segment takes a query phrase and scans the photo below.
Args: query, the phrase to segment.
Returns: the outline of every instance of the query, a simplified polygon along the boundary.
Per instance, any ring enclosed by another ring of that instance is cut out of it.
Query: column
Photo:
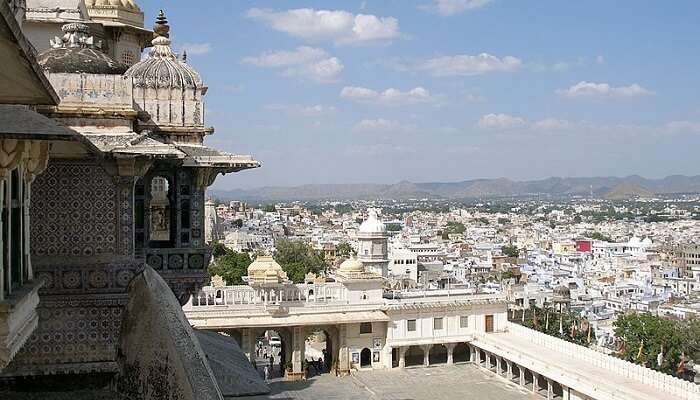
[[[429,366],[429,354],[430,348],[433,346],[429,345],[424,345],[422,346],[424,353],[424,360],[423,365],[425,366]]]
[[[485,365],[486,369],[490,370],[491,366],[491,357],[489,353],[487,352],[485,352]]]
[[[480,366],[481,364],[481,352],[479,348],[475,347],[474,348],[474,353],[475,357],[474,360],[476,364]]]
[[[521,386],[525,386],[525,375],[524,368],[521,366],[519,366],[519,385]]]
[[[532,392],[536,394],[539,388],[539,381],[538,383],[539,378],[539,374],[536,373],[532,371],[531,370],[532,374],[533,381]]]
[[[562,391],[562,399],[565,400],[570,400],[570,395],[569,388],[563,385],[561,385]]]
[[[339,343],[338,366],[338,373],[343,374],[350,372],[350,366],[349,351],[347,345],[347,325],[341,324],[338,329],[339,331]]]
[[[399,347],[399,368],[405,368],[405,359],[406,347]]]
[[[506,363],[507,368],[506,375],[508,380],[512,380],[513,378],[513,373],[512,362],[508,361],[509,360],[504,360]]]
[[[4,204],[4,189],[6,173],[4,170],[0,169],[0,249],[4,244],[5,239],[2,234],[2,227],[3,223],[2,216],[2,212],[5,207]],[[0,255],[0,301],[3,301],[9,294],[4,293],[4,288],[5,284],[4,282],[5,276],[4,269],[6,264],[4,259]]]
[[[553,396],[553,388],[552,381],[551,379],[547,379],[547,398],[548,400],[552,400]]]
[[[447,352],[447,363],[448,365],[452,365],[454,363],[453,358],[453,352],[456,345],[457,344],[446,344]]]
[[[295,373],[302,373],[302,362],[304,358],[304,353],[305,339],[303,336],[303,331],[302,327],[298,326],[292,328],[292,372]]]
[[[389,346],[385,346],[383,350],[384,355],[383,362],[385,366],[385,368],[390,369],[392,368],[393,364],[393,348]]]
[[[474,347],[470,344],[468,344],[469,354],[469,361],[472,363],[476,363],[476,351]]]
[[[253,343],[255,339],[250,328],[242,328],[241,331],[241,347],[243,352],[249,360],[249,361],[254,362],[255,357],[254,356],[254,343]]]
[[[501,374],[501,357],[496,357],[496,374],[500,376]]]

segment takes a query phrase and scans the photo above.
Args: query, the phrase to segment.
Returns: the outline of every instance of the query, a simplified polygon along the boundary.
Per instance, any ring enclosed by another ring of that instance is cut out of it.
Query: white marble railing
[[[620,359],[590,349],[528,328],[514,323],[508,323],[508,331],[523,337],[543,348],[556,351],[598,367],[603,371],[611,372],[634,379],[644,384],[649,385],[680,398],[690,400],[700,400],[700,386],[690,382]]]
[[[287,285],[277,288],[263,288],[257,289],[246,285],[230,286],[219,288],[208,287],[203,289],[191,299],[190,304],[193,307],[217,306],[253,305],[280,304],[278,305],[306,303],[326,303],[347,304],[347,290],[343,285],[331,283],[322,285],[310,284]]]

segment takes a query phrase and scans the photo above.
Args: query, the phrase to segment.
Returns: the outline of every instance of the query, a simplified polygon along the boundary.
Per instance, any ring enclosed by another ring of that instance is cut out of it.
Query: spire
[[[182,61],[186,63],[187,61],[187,54],[186,50],[183,50]]]
[[[156,57],[176,59],[176,57],[170,46],[171,42],[169,38],[170,27],[163,10],[160,10],[153,28],[155,38],[151,41],[153,46],[149,53],[150,57]]]

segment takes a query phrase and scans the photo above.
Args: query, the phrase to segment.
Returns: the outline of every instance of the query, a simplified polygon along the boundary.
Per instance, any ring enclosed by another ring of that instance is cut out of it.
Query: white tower
[[[359,246],[358,258],[365,268],[366,271],[378,274],[384,277],[388,277],[388,236],[386,226],[378,218],[377,210],[373,209],[368,210],[369,217],[360,226],[358,234]]]

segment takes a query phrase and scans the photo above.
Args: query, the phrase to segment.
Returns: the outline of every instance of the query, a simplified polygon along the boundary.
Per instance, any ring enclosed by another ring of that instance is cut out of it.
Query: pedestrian
[[[274,356],[272,355],[270,355],[269,359],[269,363],[270,369],[273,369],[274,361]]]
[[[264,378],[266,382],[269,380],[269,370],[267,366],[265,366],[264,369]]]

